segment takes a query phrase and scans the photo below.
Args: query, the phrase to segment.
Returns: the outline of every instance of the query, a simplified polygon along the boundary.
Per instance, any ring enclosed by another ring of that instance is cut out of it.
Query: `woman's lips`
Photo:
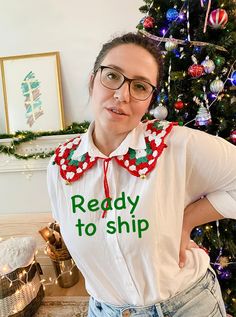
[[[126,116],[128,115],[126,114],[120,109],[113,107],[109,108],[106,108],[108,111],[113,113],[117,115],[120,115],[123,116],[121,115]]]

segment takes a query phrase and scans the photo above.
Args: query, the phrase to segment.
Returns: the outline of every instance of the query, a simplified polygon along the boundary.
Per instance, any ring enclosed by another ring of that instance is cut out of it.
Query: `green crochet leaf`
[[[163,130],[163,126],[159,121],[155,121],[153,124],[153,127],[157,128],[155,129]]]
[[[147,155],[148,155],[152,153],[153,152],[150,146],[150,143],[148,142],[146,143],[147,147],[146,149]]]
[[[136,151],[130,148],[129,149],[128,153],[129,153],[131,159],[135,159],[136,157]]]
[[[142,157],[141,157],[137,159],[136,160],[136,164],[139,165],[139,164],[148,162],[148,160],[146,156]]]
[[[77,160],[70,160],[68,163],[69,166],[74,166],[78,167],[79,163],[79,161]]]

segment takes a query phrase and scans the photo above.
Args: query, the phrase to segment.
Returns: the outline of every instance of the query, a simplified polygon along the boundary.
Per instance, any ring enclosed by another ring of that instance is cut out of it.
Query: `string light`
[[[10,279],[7,275],[8,274],[0,276],[2,281],[4,278],[9,281],[9,288],[16,282],[20,282],[24,285],[27,285],[33,289],[33,285],[28,280],[29,274],[34,264],[36,264],[36,263],[35,259],[31,264],[28,271],[24,270],[18,274],[18,277],[14,279]],[[73,264],[71,268],[62,272],[54,278],[53,279],[50,275],[47,282],[47,279],[44,278],[40,280],[40,282],[43,286],[44,291],[46,288],[46,286],[53,285],[55,284],[56,286],[58,283],[58,279],[63,276],[63,275],[68,274],[71,276],[73,275],[73,270],[76,266],[76,265],[72,259],[72,262]],[[25,283],[22,279],[25,275]],[[17,294],[20,292],[19,288],[16,292]]]

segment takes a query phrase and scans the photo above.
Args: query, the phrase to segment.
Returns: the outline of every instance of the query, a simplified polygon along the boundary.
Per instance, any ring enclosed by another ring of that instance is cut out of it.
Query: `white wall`
[[[139,11],[139,7],[144,4],[142,0],[99,0],[95,1],[89,0],[40,0],[36,2],[32,0],[0,0],[0,56],[7,56],[55,51],[59,51],[61,58],[62,80],[64,100],[65,120],[67,125],[74,121],[80,122],[86,119],[91,119],[91,115],[88,110],[88,97],[87,86],[89,75],[98,52],[104,42],[110,39],[113,34],[130,31],[135,31],[135,28],[142,16]],[[3,104],[0,91],[0,134],[3,130],[5,125],[3,117]]]
[[[109,40],[113,34],[134,30],[142,16],[138,9],[143,4],[143,0],[99,0],[95,1],[77,0],[41,0],[37,1],[29,0],[0,0],[0,56],[7,56],[55,51],[59,51],[61,58],[62,77],[65,117],[67,125],[74,121],[80,122],[86,119],[91,119],[91,114],[88,109],[88,91],[87,86],[89,75],[95,58],[103,42]],[[28,178],[26,169],[26,175],[21,172],[0,173],[0,214],[9,213],[18,213],[45,212],[50,211],[50,207],[46,187],[46,171],[33,171],[32,176]],[[0,133],[4,133],[3,103],[0,90]],[[7,164],[8,157],[0,154],[1,164]]]

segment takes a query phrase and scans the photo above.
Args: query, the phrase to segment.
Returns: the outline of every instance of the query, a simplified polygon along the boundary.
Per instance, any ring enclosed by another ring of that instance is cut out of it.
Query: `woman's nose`
[[[124,82],[122,86],[118,89],[116,89],[114,94],[114,98],[117,99],[122,102],[129,102],[130,100],[130,95],[129,82]]]

